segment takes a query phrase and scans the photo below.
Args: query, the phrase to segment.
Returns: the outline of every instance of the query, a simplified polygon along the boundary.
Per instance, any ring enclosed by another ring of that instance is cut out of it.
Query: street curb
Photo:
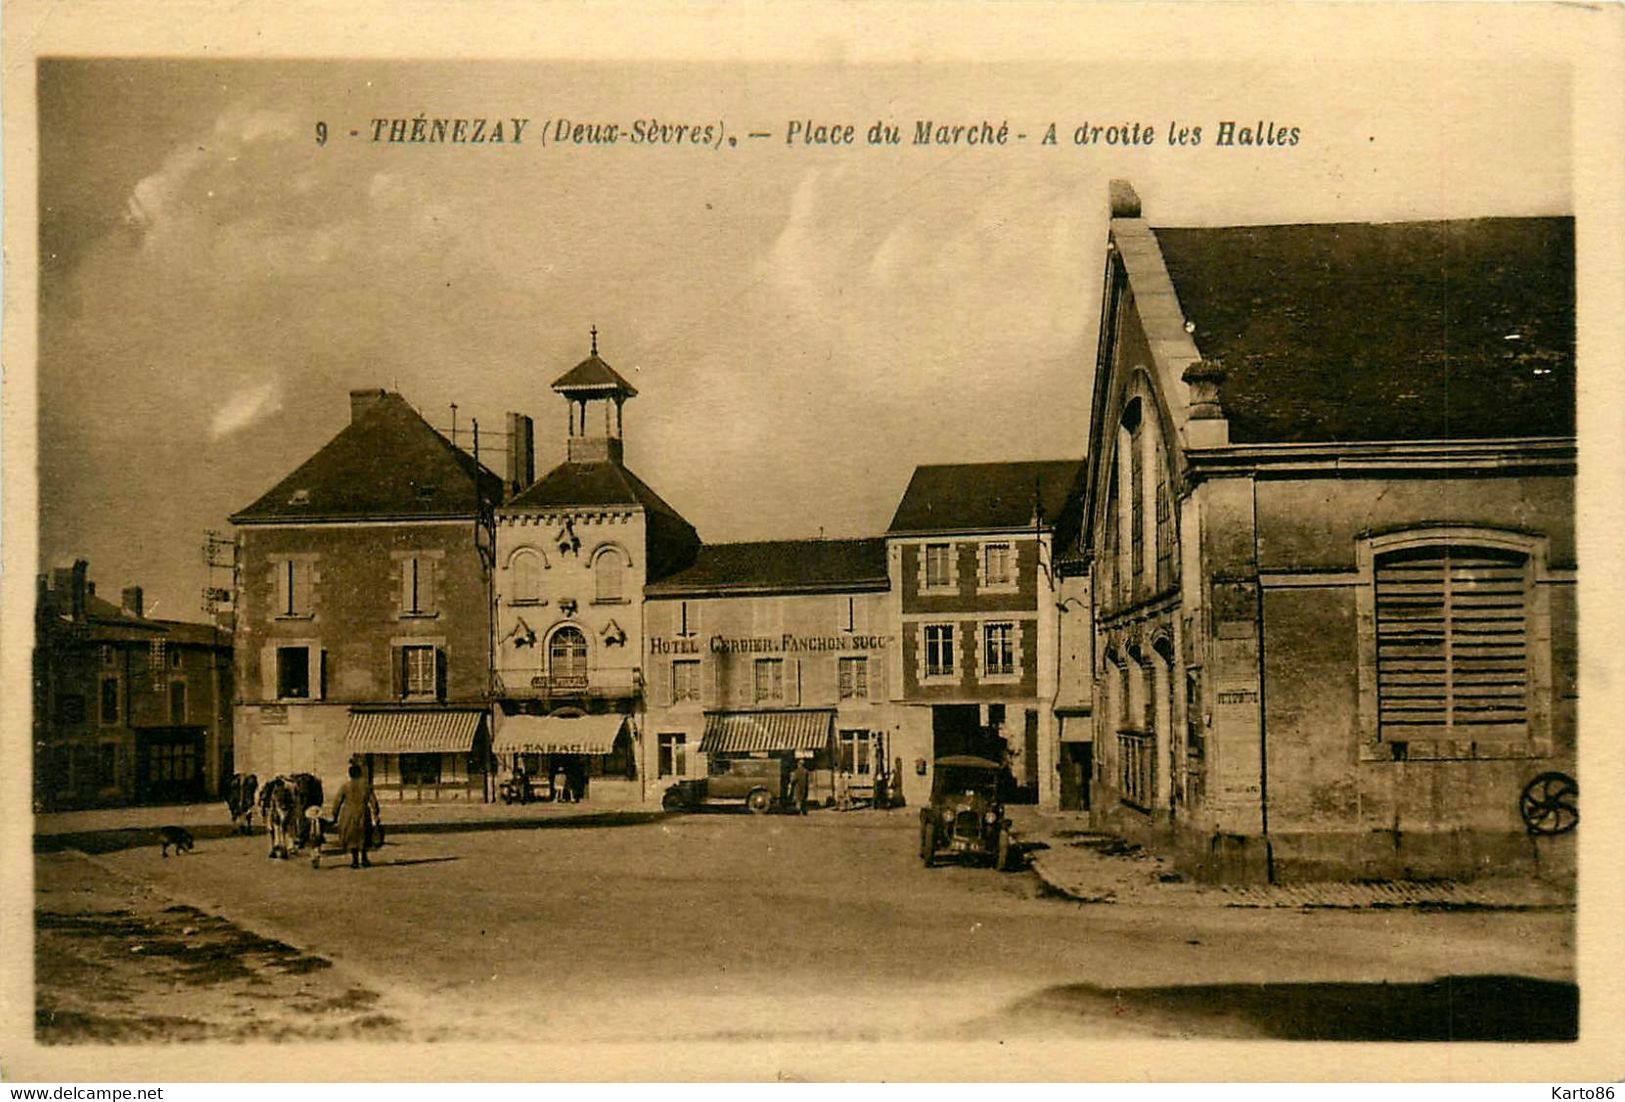
[[[1147,893],[1147,898],[1121,899],[1111,887],[1087,895],[1069,886],[1050,868],[1040,852],[1029,857],[1028,864],[1050,894],[1081,904],[1116,904],[1160,907],[1277,910],[1286,909],[1360,911],[1407,910],[1452,910],[1507,913],[1576,911],[1574,895],[1554,887],[1542,893],[1545,897],[1514,900],[1496,896],[1494,886],[1472,881],[1438,884],[1410,881],[1387,881],[1376,883],[1319,882],[1279,885],[1188,885],[1178,898],[1156,899],[1156,884],[1135,886]],[[1018,841],[1051,849],[1060,839],[1017,834]]]

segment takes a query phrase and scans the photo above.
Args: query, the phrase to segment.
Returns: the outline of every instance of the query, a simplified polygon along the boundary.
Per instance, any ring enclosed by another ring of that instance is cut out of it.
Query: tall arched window
[[[595,583],[595,600],[602,602],[621,602],[624,598],[626,559],[617,548],[607,547],[598,551],[593,560],[592,566]]]
[[[511,592],[510,604],[539,604],[542,596],[542,575],[546,564],[539,552],[531,548],[520,548],[512,556],[509,563]]]
[[[587,642],[582,632],[573,626],[566,626],[555,633],[549,644],[549,676],[554,682],[585,681],[587,674]]]

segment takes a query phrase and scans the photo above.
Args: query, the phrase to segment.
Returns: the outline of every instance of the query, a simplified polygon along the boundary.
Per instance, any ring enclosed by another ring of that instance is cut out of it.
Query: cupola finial
[[[590,330],[591,336],[591,355],[597,356],[598,352],[597,339],[598,334],[595,323]]]

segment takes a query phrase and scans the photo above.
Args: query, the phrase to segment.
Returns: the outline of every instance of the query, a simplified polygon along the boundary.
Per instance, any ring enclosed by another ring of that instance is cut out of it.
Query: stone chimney
[[[381,404],[389,393],[381,388],[368,388],[350,390],[350,398],[352,423],[358,420],[368,411]]]
[[[131,586],[121,589],[121,608],[135,617],[144,617],[144,594],[141,586]]]
[[[70,605],[72,618],[75,622],[81,622],[86,618],[87,606],[87,580],[88,564],[86,560],[77,559],[71,569],[71,601]]]
[[[1142,217],[1141,201],[1131,183],[1126,179],[1112,179],[1109,184],[1110,217],[1115,218],[1127,218],[1136,219]]]
[[[530,486],[535,479],[534,446],[534,431],[532,417],[515,412],[507,412],[506,491],[510,497]]]

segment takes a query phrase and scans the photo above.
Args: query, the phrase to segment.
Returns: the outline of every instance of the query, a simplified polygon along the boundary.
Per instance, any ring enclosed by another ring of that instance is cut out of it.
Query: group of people
[[[900,778],[901,760],[890,774],[879,770],[873,775],[870,807],[888,810],[902,805]],[[786,778],[784,798],[786,804],[797,814],[806,814],[811,777],[804,760],[798,759]],[[840,811],[850,810],[857,805],[853,792],[853,775],[848,769],[836,770],[834,778],[834,808]]]

